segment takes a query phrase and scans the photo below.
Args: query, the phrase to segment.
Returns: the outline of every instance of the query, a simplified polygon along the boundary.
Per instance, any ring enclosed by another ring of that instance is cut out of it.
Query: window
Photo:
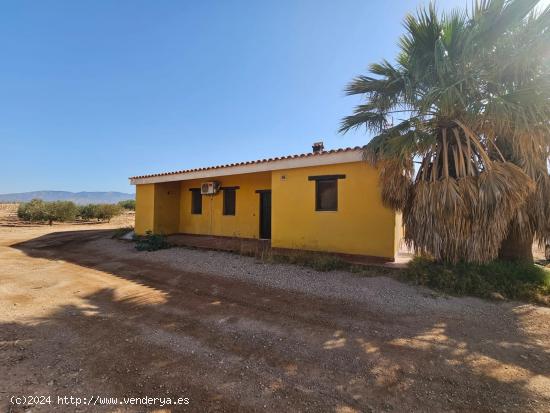
[[[223,215],[235,215],[236,195],[236,190],[232,188],[228,188],[223,190]]]
[[[308,181],[315,181],[315,207],[316,211],[337,211],[338,205],[338,180],[347,178],[343,173],[338,175],[328,175],[308,176]]]
[[[338,193],[337,186],[337,179],[332,179],[328,180],[316,180],[316,211],[337,211],[337,198]]]
[[[202,197],[200,189],[193,189],[191,190],[192,196],[191,214],[202,214]]]

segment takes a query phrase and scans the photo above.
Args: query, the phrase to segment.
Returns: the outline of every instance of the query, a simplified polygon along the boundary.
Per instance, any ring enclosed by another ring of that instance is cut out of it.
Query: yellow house
[[[362,151],[360,147],[324,151],[321,146],[315,146],[311,153],[218,166],[149,175],[131,177],[130,182],[136,186],[136,214],[135,231],[139,236],[148,231],[169,235],[177,233],[260,239],[271,239],[272,248],[320,251],[367,257],[393,261],[396,254],[401,232],[401,220],[398,214],[383,206],[378,185],[378,171],[362,160]]]

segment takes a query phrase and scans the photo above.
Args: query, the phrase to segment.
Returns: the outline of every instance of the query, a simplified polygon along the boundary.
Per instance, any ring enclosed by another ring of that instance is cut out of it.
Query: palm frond
[[[345,133],[353,129],[358,129],[364,126],[369,131],[379,132],[389,125],[385,114],[373,110],[372,105],[359,105],[354,111],[353,115],[345,117],[342,121],[339,131],[341,133]]]
[[[365,146],[364,159],[379,168],[382,200],[388,207],[403,211],[406,240],[421,253],[429,254],[440,260],[481,262],[494,259],[504,238],[516,230],[543,240],[550,240],[550,181],[548,167],[550,152],[550,8],[535,12],[536,0],[478,0],[469,13],[459,10],[438,14],[433,4],[404,19],[405,34],[399,40],[400,49],[395,64],[385,61],[371,65],[368,76],[357,76],[346,88],[346,94],[364,96],[367,102],[356,107],[353,114],[343,119],[340,129],[342,133],[362,127],[376,136]],[[392,125],[394,116],[400,118],[396,125]],[[419,160],[419,168],[411,168]]]

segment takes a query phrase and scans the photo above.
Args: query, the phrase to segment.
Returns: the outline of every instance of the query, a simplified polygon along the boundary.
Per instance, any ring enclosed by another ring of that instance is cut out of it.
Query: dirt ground
[[[131,215],[108,224],[43,226],[18,224],[9,210],[0,210],[0,411],[12,412],[29,411],[220,411],[299,411],[347,413],[377,411],[465,411],[550,412],[550,309],[518,303],[498,303],[469,298],[447,298],[382,277],[361,279],[351,274],[334,275],[336,282],[365,283],[366,298],[338,298],[285,286],[284,282],[276,287],[240,278],[171,265],[156,253],[138,253],[122,241],[111,240],[112,228],[126,225]],[[57,396],[71,396],[89,399],[109,397],[152,397],[189,398],[189,404],[176,406],[80,405],[57,405]],[[11,396],[50,395],[53,403],[38,407],[9,404]],[[318,275],[310,271],[309,275],[330,282],[330,274]],[[410,310],[403,308],[402,296],[411,302]],[[374,299],[378,297],[395,296],[394,300]]]

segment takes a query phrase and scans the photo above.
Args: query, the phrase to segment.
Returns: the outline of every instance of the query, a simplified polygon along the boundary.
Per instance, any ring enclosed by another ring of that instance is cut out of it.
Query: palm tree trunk
[[[534,236],[532,234],[520,236],[516,231],[511,231],[503,241],[500,247],[499,254],[499,259],[506,261],[520,261],[533,262],[533,257],[532,248]]]

